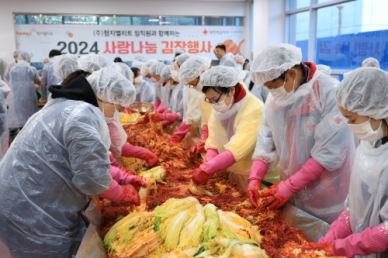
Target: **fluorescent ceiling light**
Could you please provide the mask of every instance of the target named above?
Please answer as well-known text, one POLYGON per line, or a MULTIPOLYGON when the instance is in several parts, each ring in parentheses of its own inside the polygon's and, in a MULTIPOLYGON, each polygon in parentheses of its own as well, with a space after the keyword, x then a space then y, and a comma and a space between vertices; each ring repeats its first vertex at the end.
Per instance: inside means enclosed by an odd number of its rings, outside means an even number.
POLYGON ((159 19, 149 19, 150 22, 159 22, 159 19))

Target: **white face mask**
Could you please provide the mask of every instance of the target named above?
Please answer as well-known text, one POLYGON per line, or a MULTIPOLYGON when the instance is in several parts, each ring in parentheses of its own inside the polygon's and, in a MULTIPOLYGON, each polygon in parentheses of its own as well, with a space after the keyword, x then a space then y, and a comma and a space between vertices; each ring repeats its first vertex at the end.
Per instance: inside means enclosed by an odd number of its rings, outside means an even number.
POLYGON ((197 87, 196 85, 195 90, 201 93, 202 93, 203 86, 201 82, 198 82, 197 87))
POLYGON ((242 65, 238 65, 236 68, 240 70, 243 70, 243 66, 242 65))
POLYGON ((137 85, 141 85, 143 80, 142 81, 142 77, 140 76, 134 79, 134 84, 137 85))
POLYGON ((225 97, 222 101, 220 101, 217 103, 212 104, 213 109, 218 112, 220 113, 224 113, 230 109, 233 103, 233 98, 232 96, 231 103, 228 105, 225 104, 226 94, 225 97))
POLYGON ((171 85, 169 81, 167 84, 167 86, 172 90, 174 90, 175 89, 177 85, 175 84, 176 85, 171 85))
POLYGON ((379 127, 375 132, 373 129, 370 123, 370 118, 369 120, 360 124, 348 124, 348 125, 350 129, 360 140, 367 141, 376 141, 384 137, 384 134, 382 128, 382 122, 381 122, 379 127))
POLYGON ((153 83, 157 83, 158 82, 156 78, 153 77, 149 80, 153 83))
POLYGON ((286 80, 285 79, 283 86, 280 87, 275 89, 269 89, 270 93, 272 94, 274 98, 281 101, 284 100, 288 99, 295 91, 294 89, 295 87, 295 79, 294 81, 293 88, 289 93, 286 91, 284 86, 286 82, 286 80))
POLYGON ((174 70, 172 72, 172 77, 174 81, 179 82, 180 82, 179 77, 179 72, 174 70))

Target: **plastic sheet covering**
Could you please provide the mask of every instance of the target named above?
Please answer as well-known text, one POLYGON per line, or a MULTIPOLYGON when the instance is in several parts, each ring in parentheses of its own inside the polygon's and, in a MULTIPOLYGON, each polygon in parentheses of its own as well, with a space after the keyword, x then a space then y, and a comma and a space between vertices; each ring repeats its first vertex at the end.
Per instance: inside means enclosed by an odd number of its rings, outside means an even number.
POLYGON ((331 226, 326 222, 303 211, 294 206, 289 203, 288 202, 282 211, 282 216, 286 223, 291 226, 299 229, 305 233, 310 239, 316 242, 322 237, 326 235, 326 233, 330 230, 331 226))
POLYGON ((103 243, 100 236, 101 232, 101 228, 102 216, 100 208, 98 203, 100 199, 96 196, 94 196, 86 210, 83 213, 84 216, 88 221, 90 223, 86 231, 79 248, 77 253, 75 257, 78 258, 85 258, 90 257, 97 258, 101 258, 105 257, 106 253, 103 243))

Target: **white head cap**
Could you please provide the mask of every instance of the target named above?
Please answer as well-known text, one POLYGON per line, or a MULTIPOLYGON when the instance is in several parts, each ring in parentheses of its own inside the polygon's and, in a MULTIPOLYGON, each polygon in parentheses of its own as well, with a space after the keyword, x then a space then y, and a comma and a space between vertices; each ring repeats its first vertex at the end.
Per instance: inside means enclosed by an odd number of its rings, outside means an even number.
POLYGON ((178 64, 179 66, 180 68, 184 62, 190 58, 190 56, 186 54, 182 54, 182 55, 177 56, 175 60, 178 64))
POLYGON ((200 80, 203 86, 211 86, 230 87, 238 85, 236 84, 238 83, 244 79, 244 72, 238 69, 230 67, 224 66, 217 66, 210 69, 205 72, 200 76, 200 80))
POLYGON ((151 65, 155 62, 159 62, 155 59, 150 59, 152 60, 149 60, 143 64, 141 68, 141 72, 142 76, 148 76, 146 75, 150 74, 149 69, 151 65))
POLYGON ((323 65, 316 65, 317 69, 318 70, 328 75, 330 75, 332 70, 331 69, 329 66, 323 65))
POLYGON ((223 66, 233 67, 237 67, 237 64, 234 60, 230 59, 228 60, 226 60, 223 64, 223 66))
POLYGON ((82 56, 77 60, 79 69, 83 70, 87 72, 92 73, 101 69, 105 67, 109 68, 114 66, 114 62, 110 60, 105 57, 97 55, 84 55, 86 56, 82 56))
POLYGON ((31 61, 31 57, 30 53, 26 52, 20 52, 18 58, 19 61, 24 61, 29 62, 31 61))
POLYGON ((366 58, 362 63, 362 67, 372 67, 380 69, 380 64, 378 60, 374 58, 370 57, 371 58, 366 58))
POLYGON ((149 69, 149 73, 154 76, 155 75, 160 75, 160 74, 162 70, 165 66, 163 63, 160 62, 156 62, 152 64, 149 69))
POLYGON ((130 81, 131 85, 133 83, 134 75, 132 71, 127 64, 123 63, 116 63, 116 65, 118 65, 121 69, 121 74, 130 81))
POLYGON ((54 76, 58 78, 63 80, 70 74, 78 69, 78 64, 77 62, 78 58, 76 55, 68 54, 63 54, 65 55, 61 55, 56 58, 53 64, 53 70, 54 76))
POLYGON ((179 71, 179 78, 182 83, 186 85, 190 82, 196 79, 203 72, 210 68, 211 64, 211 59, 207 57, 197 56, 196 57, 192 57, 182 64, 179 71))
POLYGON ((160 76, 162 80, 167 80, 171 78, 172 78, 172 72, 174 69, 175 68, 171 65, 166 65, 161 71, 160 76))

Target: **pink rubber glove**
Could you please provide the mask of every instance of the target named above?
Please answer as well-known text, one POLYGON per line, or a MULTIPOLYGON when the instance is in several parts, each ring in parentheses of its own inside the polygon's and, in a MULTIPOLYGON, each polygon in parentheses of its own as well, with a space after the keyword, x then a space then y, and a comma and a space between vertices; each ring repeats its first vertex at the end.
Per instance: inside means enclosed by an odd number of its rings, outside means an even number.
POLYGON ((388 247, 388 232, 385 226, 385 223, 382 223, 375 228, 369 227, 361 233, 352 234, 344 239, 335 240, 333 244, 335 248, 334 255, 339 256, 353 257, 356 255, 360 255, 365 256, 374 253, 376 254, 385 251, 388 247))
POLYGON ((170 113, 171 113, 173 112, 169 109, 168 109, 164 111, 163 114, 170 113))
POLYGON ((125 113, 129 114, 130 116, 132 114, 132 110, 128 107, 125 108, 125 113))
POLYGON ((148 150, 142 147, 134 146, 133 146, 129 144, 124 144, 121 155, 125 157, 132 157, 144 160, 146 161, 149 167, 157 166, 158 164, 158 158, 155 154, 148 150))
POLYGON ((210 161, 218 155, 219 155, 218 151, 217 149, 213 149, 209 148, 207 151, 205 159, 206 159, 206 162, 209 162, 210 161))
MULTIPOLYGON (((197 144, 198 145, 192 147, 190 151, 195 154, 203 153, 206 152, 205 147, 205 143, 208 137, 208 126, 206 125, 204 125, 201 131, 201 142, 197 144)), ((218 153, 217 154, 218 156, 218 153)))
POLYGON ((232 153, 230 151, 226 151, 218 155, 210 161, 203 164, 196 170, 192 178, 195 184, 206 184, 210 176, 215 173, 219 171, 221 171, 231 166, 236 162, 234 157, 232 153))
POLYGON ((110 157, 111 166, 113 166, 117 167, 122 168, 121 166, 117 161, 112 154, 108 157, 110 157))
POLYGON ((111 166, 109 171, 113 179, 121 185, 124 185, 129 184, 130 178, 135 175, 134 174, 130 169, 128 174, 127 171, 123 168, 121 167, 111 166))
POLYGON ((318 243, 331 243, 338 239, 343 239, 347 237, 352 234, 352 232, 349 219, 350 215, 348 210, 344 209, 343 211, 337 219, 331 224, 331 228, 327 234, 323 237, 320 239, 318 243))
POLYGON ((179 121, 180 119, 180 115, 177 113, 155 113, 152 117, 152 121, 154 122, 158 122, 163 120, 168 121, 179 121))
POLYGON ((191 125, 187 125, 186 122, 182 122, 178 129, 177 130, 174 134, 167 142, 168 144, 172 145, 178 143, 180 143, 187 133, 189 132, 191 125))
POLYGON ((264 207, 268 205, 270 209, 276 209, 281 207, 291 198, 293 194, 299 191, 311 182, 316 180, 325 170, 314 158, 310 158, 302 167, 298 172, 285 181, 280 182, 270 187, 268 191, 262 194, 261 193, 261 197, 268 197, 263 205, 264 207))
POLYGON ((165 110, 163 103, 160 103, 160 104, 157 109, 156 112, 161 113, 163 113, 165 110))
POLYGON ((128 202, 132 202, 136 204, 134 205, 139 205, 140 203, 140 199, 138 194, 133 186, 129 185, 121 186, 114 180, 112 180, 110 187, 108 190, 99 195, 99 197, 107 199, 113 202, 121 201, 128 202))
POLYGON ((266 174, 268 169, 268 165, 263 161, 259 160, 254 160, 252 164, 248 181, 248 187, 247 192, 250 202, 257 208, 258 208, 258 204, 257 203, 260 198, 260 196, 259 192, 261 189, 261 183, 264 178, 266 174))
POLYGON ((157 111, 158 108, 161 103, 160 101, 156 100, 155 99, 154 106, 154 111, 157 111))

